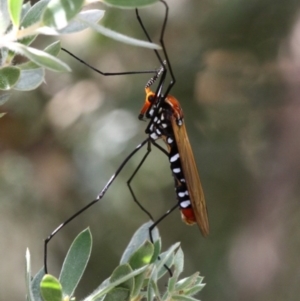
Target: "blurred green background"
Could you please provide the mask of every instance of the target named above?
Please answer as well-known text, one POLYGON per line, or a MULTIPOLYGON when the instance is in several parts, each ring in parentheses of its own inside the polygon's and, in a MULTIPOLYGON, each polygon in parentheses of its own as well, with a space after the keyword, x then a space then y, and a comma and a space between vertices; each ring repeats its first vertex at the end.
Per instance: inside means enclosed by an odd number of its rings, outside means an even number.
MULTIPOLYGON (((299 300, 300 290, 300 208, 299 204, 300 154, 300 37, 299 0, 225 0, 221 1, 179 0, 168 0, 170 11, 165 41, 177 82, 172 92, 182 104, 189 136, 199 169, 209 212, 211 235, 204 240, 196 226, 189 227, 182 223, 176 211, 159 225, 165 249, 176 241, 181 241, 186 258, 185 276, 199 270, 205 278, 206 285, 199 298, 208 301, 251 300, 299 300)), ((149 75, 136 75, 117 77, 102 77, 63 53, 59 57, 71 65, 73 72, 62 74, 48 72, 45 83, 37 91, 17 93, 1 110, 8 113, 0 121, 0 215, 0 249, 1 263, 0 300, 25 300, 24 268, 26 247, 30 247, 33 274, 43 266, 43 240, 59 224, 95 197, 124 159, 145 137, 146 124, 136 119, 144 101, 144 87, 149 75)), ((89 226, 95 239, 92 257, 76 294, 78 300, 90 292, 112 272, 133 233, 147 218, 134 203, 125 184, 146 150, 142 150, 133 158, 108 191, 103 200, 66 227, 49 243, 49 272, 58 276, 62 261, 70 244, 78 232, 89 226)), ((62 45, 94 66, 104 71, 126 71, 151 69, 159 67, 153 51, 121 44, 87 30, 79 34, 62 37, 62 45)), ((139 200, 158 219, 176 200, 168 159, 155 148, 132 183, 139 200)), ((145 39, 143 33, 135 17, 134 11, 103 8, 108 9, 103 23, 108 27, 133 37, 145 39)), ((164 11, 159 3, 140 11, 151 38, 157 42, 164 11)), ((36 42, 40 49, 46 41, 41 37, 36 42)))

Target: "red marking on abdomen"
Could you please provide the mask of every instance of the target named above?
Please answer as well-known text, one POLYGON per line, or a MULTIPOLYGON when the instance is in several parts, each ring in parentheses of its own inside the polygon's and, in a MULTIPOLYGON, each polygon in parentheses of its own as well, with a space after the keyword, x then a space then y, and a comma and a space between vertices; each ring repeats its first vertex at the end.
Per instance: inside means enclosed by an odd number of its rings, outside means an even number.
POLYGON ((186 224, 191 225, 195 224, 196 222, 195 216, 192 208, 191 207, 189 208, 180 208, 181 214, 182 219, 186 224))

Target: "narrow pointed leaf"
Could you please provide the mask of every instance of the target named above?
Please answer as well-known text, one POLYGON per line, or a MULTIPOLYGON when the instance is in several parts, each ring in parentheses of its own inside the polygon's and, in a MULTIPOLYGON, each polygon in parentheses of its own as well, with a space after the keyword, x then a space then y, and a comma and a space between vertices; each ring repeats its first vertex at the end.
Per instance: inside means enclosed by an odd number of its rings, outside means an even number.
POLYGON ((8 9, 8 4, 7 0, 1 0, 0 3, 0 35, 4 34, 10 23, 10 17, 8 9))
MULTIPOLYGON (((46 47, 43 51, 51 55, 56 56, 57 56, 60 51, 61 47, 61 45, 60 41, 56 41, 46 47)), ((40 66, 30 61, 27 62, 19 65, 18 66, 21 70, 36 69, 40 68, 40 66)))
POLYGON ((122 34, 114 31, 103 26, 99 24, 95 24, 87 20, 78 17, 79 20, 88 25, 89 25, 89 27, 93 29, 99 33, 110 38, 118 41, 124 43, 129 44, 135 46, 143 47, 151 49, 161 49, 161 46, 156 44, 141 40, 136 39, 122 34))
POLYGON ((57 28, 57 29, 61 29, 67 26, 69 21, 77 15, 80 11, 84 2, 84 0, 51 0, 46 9, 43 15, 43 23, 47 26, 57 28))
POLYGON ((197 272, 192 275, 183 279, 182 279, 179 281, 177 283, 175 287, 176 290, 179 291, 183 290, 195 285, 195 283, 197 280, 199 276, 199 272, 197 272))
POLYGON ((97 289, 89 296, 84 300, 86 301, 95 301, 99 299, 110 291, 114 288, 118 286, 122 283, 126 282, 127 280, 132 278, 144 272, 147 268, 147 266, 146 266, 136 270, 135 270, 123 277, 111 283, 107 283, 106 282, 107 286, 103 286, 103 284, 97 289))
POLYGON ((27 296, 27 300, 32 301, 34 301, 32 292, 31 287, 31 268, 30 253, 28 248, 26 251, 26 257, 25 255, 26 261, 26 286, 27 296))
POLYGON ((8 48, 26 57, 38 65, 54 71, 62 72, 71 71, 70 67, 63 62, 57 58, 43 51, 17 43, 8 43, 8 48))
POLYGON ((5 67, 0 69, 0 90, 8 90, 12 89, 19 79, 20 75, 20 69, 16 67, 8 66, 10 67, 5 67))
POLYGON ((187 296, 192 296, 196 294, 202 290, 204 288, 205 284, 199 284, 201 285, 197 285, 190 288, 191 289, 184 290, 184 294, 187 296))
POLYGON ((165 252, 160 255, 160 260, 158 260, 156 264, 158 272, 158 279, 160 279, 167 271, 166 267, 163 265, 165 265, 170 268, 173 263, 174 255, 174 251, 179 247, 180 243, 178 242, 173 245, 165 252))
POLYGON ((86 229, 79 234, 75 239, 72 244, 68 252, 63 264, 59 279, 63 288, 64 295, 72 296, 76 287, 82 276, 88 262, 91 253, 92 243, 92 237, 89 229, 86 229))
POLYGON ((154 3, 159 1, 157 0, 103 0, 103 2, 112 6, 123 8, 134 8, 141 7, 153 4, 154 3))
MULTIPOLYGON (((43 13, 46 8, 46 7, 50 0, 40 0, 31 7, 25 15, 21 23, 21 28, 26 28, 34 24, 39 22, 43 13)), ((38 35, 32 35, 27 37, 26 37, 19 41, 21 43, 25 45, 27 45, 31 44, 36 37, 38 35)))
POLYGON ((67 26, 57 31, 59 35, 60 34, 68 34, 78 32, 83 30, 89 27, 89 25, 85 23, 80 22, 80 19, 82 19, 92 23, 97 23, 103 18, 105 11, 96 9, 92 9, 94 10, 89 10, 78 13, 78 17, 74 17, 76 18, 70 22, 67 26))
POLYGON ((11 20, 14 26, 15 27, 19 27, 20 22, 21 12, 22 8, 23 0, 8 0, 8 8, 11 20))
POLYGON ((44 300, 45 301, 62 301, 63 295, 62 291, 62 287, 58 280, 54 277, 52 275, 46 274, 43 278, 41 282, 41 294, 44 300))
POLYGON ((184 267, 184 256, 183 252, 181 248, 179 248, 176 253, 175 257, 174 258, 174 270, 173 277, 176 278, 176 283, 179 276, 182 272, 184 267))

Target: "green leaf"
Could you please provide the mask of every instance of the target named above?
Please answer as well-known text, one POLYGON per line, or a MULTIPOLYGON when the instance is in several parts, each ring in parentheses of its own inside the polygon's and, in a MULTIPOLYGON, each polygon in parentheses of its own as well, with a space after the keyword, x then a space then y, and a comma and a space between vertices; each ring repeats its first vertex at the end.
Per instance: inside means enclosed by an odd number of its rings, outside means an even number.
POLYGON ((145 266, 137 270, 135 270, 123 277, 115 281, 110 283, 110 282, 106 280, 105 283, 102 283, 99 288, 95 290, 92 294, 85 299, 87 301, 93 301, 98 300, 103 296, 113 289, 113 288, 117 287, 121 284, 134 277, 144 272, 147 268, 147 266, 145 266))
POLYGON ((184 256, 183 252, 181 248, 179 248, 176 253, 175 257, 174 258, 174 269, 173 276, 176 280, 176 283, 179 276, 182 272, 184 267, 184 256))
MULTIPOLYGON (((28 11, 24 17, 21 23, 21 28, 26 28, 40 21, 43 13, 45 11, 46 7, 50 0, 40 0, 40 1, 34 4, 28 11)), ((22 39, 19 42, 25 45, 27 45, 31 44, 36 37, 38 35, 33 35, 22 39)))
POLYGON ((21 14, 23 0, 8 0, 8 8, 11 20, 14 26, 14 27, 18 28, 19 27, 21 14))
POLYGON ((5 113, 0 113, 0 118, 1 118, 5 115, 7 114, 5 113))
POLYGON ((76 237, 71 246, 64 261, 62 269, 60 274, 59 279, 63 288, 64 295, 72 296, 76 287, 82 276, 88 262, 91 253, 92 243, 92 238, 89 228, 83 231, 76 237))
POLYGON ((21 15, 20 19, 22 24, 22 20, 27 13, 31 7, 31 3, 30 2, 26 2, 28 3, 24 3, 22 6, 21 15))
POLYGON ((44 49, 45 52, 54 56, 57 56, 59 54, 61 47, 61 43, 58 39, 58 41, 56 41, 49 45, 44 49))
POLYGON ((140 293, 141 288, 143 287, 144 279, 145 279, 147 274, 148 274, 148 272, 147 270, 142 273, 138 275, 134 278, 134 288, 131 294, 131 298, 132 300, 136 299, 136 298, 140 293))
POLYGON ((35 301, 43 301, 41 294, 41 290, 40 288, 42 279, 45 275, 44 268, 43 266, 37 274, 36 274, 31 282, 31 287, 34 300, 35 301))
POLYGON ((136 46, 143 47, 151 49, 161 49, 161 46, 156 44, 145 41, 139 40, 119 33, 105 27, 99 24, 95 24, 89 21, 90 20, 85 20, 81 18, 76 18, 85 24, 86 24, 91 28, 98 32, 99 33, 110 38, 118 41, 124 43, 136 46))
POLYGON ((158 0, 103 0, 103 2, 112 6, 123 8, 134 8, 146 6, 150 5, 154 3, 158 2, 158 0))
POLYGON ((177 291, 181 291, 195 285, 195 283, 197 279, 199 276, 199 272, 197 272, 192 275, 183 279, 182 279, 176 283, 175 288, 177 291))
POLYGON ((26 257, 25 255, 26 261, 26 286, 27 296, 27 300, 32 301, 34 301, 31 288, 31 269, 30 254, 29 249, 26 249, 26 257))
MULTIPOLYGON (((149 228, 153 223, 154 222, 150 221, 141 226, 134 234, 124 252, 120 261, 120 265, 128 262, 131 256, 140 246, 144 244, 145 241, 149 239, 149 228)), ((156 227, 153 232, 153 236, 154 242, 158 239, 159 235, 156 227)))
POLYGON ((57 31, 58 34, 68 34, 78 32, 83 30, 89 27, 89 25, 83 23, 78 19, 82 19, 92 23, 97 23, 103 18, 105 11, 96 9, 92 9, 94 10, 87 10, 79 13, 77 18, 76 16, 74 20, 73 20, 65 27, 57 31))
MULTIPOLYGON (((112 274, 110 281, 111 283, 116 281, 129 274, 133 271, 129 264, 125 264, 117 267, 112 274)), ((134 285, 134 278, 131 278, 117 286, 120 287, 127 289, 130 293, 133 291, 134 285)))
POLYGON ((9 93, 1 93, 0 96, 0 105, 2 105, 8 100, 11 95, 11 93, 7 92, 9 93))
POLYGON ((40 66, 44 67, 53 71, 62 72, 71 71, 71 70, 68 65, 67 65, 63 62, 55 57, 43 51, 17 43, 10 43, 6 45, 10 49, 26 57, 34 62, 40 66))
POLYGON ((183 291, 183 293, 187 296, 192 296, 196 294, 202 290, 205 285, 206 284, 199 284, 201 285, 196 285, 192 287, 189 289, 183 291))
POLYGON ((148 241, 145 241, 143 245, 132 254, 128 262, 132 269, 136 269, 146 265, 150 263, 154 251, 154 247, 153 244, 148 241))
POLYGON ((41 282, 41 294, 44 300, 45 301, 62 301, 63 295, 62 291, 62 287, 58 280, 54 276, 47 274, 43 277, 43 278, 41 282))
POLYGON ((61 29, 67 26, 69 21, 77 15, 80 11, 84 2, 84 0, 51 0, 46 9, 43 15, 43 22, 46 26, 53 27, 57 29, 61 29))
POLYGON ((120 287, 117 287, 115 288, 107 294, 103 300, 104 301, 129 301, 130 299, 130 293, 128 289, 120 287))
POLYGON ((0 35, 3 35, 7 29, 10 23, 10 17, 8 9, 8 5, 7 0, 0 0, 0 35))
POLYGON ((0 90, 10 90, 16 84, 19 79, 20 75, 20 69, 16 67, 8 66, 10 67, 5 67, 0 69, 0 90))
POLYGON ((27 91, 33 90, 37 88, 44 80, 44 69, 42 68, 39 68, 35 69, 21 70, 21 73, 18 81, 14 87, 14 90, 27 91))
MULTIPOLYGON (((158 258, 159 255, 161 251, 161 240, 160 238, 158 239, 154 242, 154 250, 152 258, 150 262, 151 263, 155 262, 158 258)), ((157 229, 156 227, 155 229, 157 229)))
POLYGON ((167 271, 166 266, 170 268, 170 267, 173 263, 174 255, 174 251, 179 247, 180 243, 175 243, 177 244, 172 245, 168 250, 160 255, 160 259, 158 260, 157 260, 156 264, 158 272, 158 279, 160 279, 167 271))
MULTIPOLYGON (((57 56, 60 51, 61 47, 61 44, 59 40, 47 46, 43 51, 51 55, 56 56, 57 56)), ((36 69, 40 68, 40 66, 30 61, 27 62, 19 65, 18 66, 21 70, 25 70, 36 69)))

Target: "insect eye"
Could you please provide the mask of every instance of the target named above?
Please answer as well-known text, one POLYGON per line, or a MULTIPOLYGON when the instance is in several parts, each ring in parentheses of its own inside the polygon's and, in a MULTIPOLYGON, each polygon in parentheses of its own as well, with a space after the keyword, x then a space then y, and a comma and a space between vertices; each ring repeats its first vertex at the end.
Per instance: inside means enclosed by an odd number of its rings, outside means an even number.
POLYGON ((154 95, 150 95, 149 97, 148 95, 148 101, 151 103, 153 103, 155 98, 154 95))

